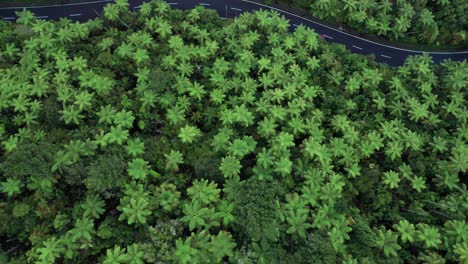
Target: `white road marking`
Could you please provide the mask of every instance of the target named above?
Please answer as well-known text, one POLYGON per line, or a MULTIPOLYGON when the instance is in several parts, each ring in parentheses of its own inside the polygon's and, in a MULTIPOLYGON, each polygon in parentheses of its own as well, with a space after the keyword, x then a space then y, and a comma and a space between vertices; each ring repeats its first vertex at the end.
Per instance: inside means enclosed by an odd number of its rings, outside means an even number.
POLYGON ((440 55, 447 54, 468 54, 468 51, 454 52, 428 52, 413 50, 411 50, 390 46, 372 41, 362 38, 356 36, 325 25, 319 23, 311 20, 292 13, 276 8, 261 4, 247 0, 242 0, 240 1, 245 2, 257 5, 280 12, 296 17, 315 24, 320 25, 329 29, 361 40, 381 46, 393 49, 400 50, 413 53, 419 53, 438 54, 442 54, 440 55))
POLYGON ((230 9, 242 12, 244 10, 236 8, 232 8, 230 9))
POLYGON ((179 3, 167 3, 170 5, 177 5, 179 3))
POLYGON ((209 6, 212 4, 204 3, 199 3, 199 5, 205 6, 209 6))
POLYGON ((357 49, 362 50, 363 50, 363 48, 353 45, 351 46, 355 48, 357 49))
POLYGON ((101 16, 94 8, 92 10, 96 13, 98 17, 102 17, 101 16))
POLYGON ((298 25, 297 24, 293 24, 293 26, 298 27, 298 25))
POLYGON ((385 55, 380 55, 385 58, 391 59, 392 57, 385 55))
POLYGON ((141 5, 139 5, 132 8, 137 9, 141 8, 141 5))
POLYGON ((83 15, 80 13, 78 14, 71 14, 68 16, 73 17, 79 16, 83 15))
POLYGON ((38 6, 34 6, 18 7, 8 7, 0 8, 0 10, 7 9, 26 9, 43 8, 58 7, 67 6, 84 5, 89 4, 102 3, 111 2, 114 0, 103 0, 101 1, 95 1, 89 2, 75 3, 59 5, 38 6))
POLYGON ((4 20, 10 20, 15 19, 15 17, 3 17, 4 20))
POLYGON ((326 38, 333 39, 333 38, 329 36, 324 34, 323 36, 326 38))
POLYGON ((47 16, 36 16, 36 18, 42 19, 47 18, 49 17, 47 16))

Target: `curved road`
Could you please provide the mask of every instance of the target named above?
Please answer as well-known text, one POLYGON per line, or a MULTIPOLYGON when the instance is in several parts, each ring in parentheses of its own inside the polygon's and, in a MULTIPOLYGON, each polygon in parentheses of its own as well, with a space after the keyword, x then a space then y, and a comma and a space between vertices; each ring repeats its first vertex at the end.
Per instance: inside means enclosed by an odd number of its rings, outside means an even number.
MULTIPOLYGON (((166 0, 173 8, 186 9, 190 9, 198 5, 200 5, 217 10, 221 17, 228 18, 232 18, 244 12, 262 9, 269 10, 275 10, 290 20, 292 30, 299 25, 302 24, 314 29, 317 33, 322 34, 328 41, 343 44, 352 52, 364 54, 375 54, 377 61, 386 63, 393 66, 398 66, 402 65, 408 56, 413 55, 422 54, 422 52, 394 47, 367 40, 313 21, 289 12, 246 0, 166 0)), ((19 11, 25 8, 34 13, 37 18, 57 20, 62 17, 67 17, 72 20, 83 21, 97 17, 101 12, 104 6, 113 0, 104 0, 82 3, 70 4, 51 6, 8 7, 0 8, 0 16, 5 20, 16 20, 15 11, 19 11)), ((449 59, 460 61, 468 58, 468 51, 461 51, 459 52, 428 52, 435 62, 439 62, 445 59, 449 59)), ((144 0, 128 0, 131 9, 137 10, 144 0)))

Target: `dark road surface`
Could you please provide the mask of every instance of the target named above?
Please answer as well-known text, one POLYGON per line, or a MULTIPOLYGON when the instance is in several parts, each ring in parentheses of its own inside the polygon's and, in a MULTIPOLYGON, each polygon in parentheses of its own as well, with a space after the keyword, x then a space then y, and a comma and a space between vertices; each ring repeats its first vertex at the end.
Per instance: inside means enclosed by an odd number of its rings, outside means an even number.
MULTIPOLYGON (((246 0, 177 0, 167 1, 173 8, 184 9, 190 9, 198 5, 202 5, 208 8, 216 9, 221 17, 226 17, 231 18, 247 11, 253 11, 261 9, 268 10, 276 10, 285 17, 290 20, 291 30, 302 24, 314 29, 317 33, 324 35, 328 42, 334 42, 346 45, 347 48, 353 52, 363 54, 375 54, 377 61, 386 63, 393 66, 398 66, 402 65, 408 56, 413 55, 422 54, 422 52, 394 47, 367 40, 299 16, 292 13, 246 0)), ((15 11, 20 11, 24 8, 28 9, 33 12, 37 18, 57 20, 62 17, 67 17, 72 20, 83 21, 97 17, 107 3, 114 2, 111 0, 106 0, 102 1, 92 1, 85 3, 70 4, 55 6, 4 7, 0 9, 0 16, 5 20, 16 20, 15 11)), ((468 58, 468 51, 461 51, 459 52, 428 52, 435 62, 439 62, 445 59, 449 59, 460 61, 468 58)), ((129 0, 130 8, 135 10, 139 8, 143 0, 129 0)))

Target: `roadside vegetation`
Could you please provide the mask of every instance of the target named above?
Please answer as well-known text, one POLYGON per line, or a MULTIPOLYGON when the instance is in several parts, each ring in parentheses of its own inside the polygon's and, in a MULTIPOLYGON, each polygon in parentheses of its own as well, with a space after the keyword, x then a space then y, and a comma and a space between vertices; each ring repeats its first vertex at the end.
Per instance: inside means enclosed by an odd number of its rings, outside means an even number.
POLYGON ((424 0, 413 1, 403 0, 392 1, 388 0, 366 0, 362 1, 354 0, 301 0, 297 1, 287 0, 265 0, 265 4, 280 3, 306 10, 314 17, 339 25, 345 25, 359 32, 379 36, 390 40, 403 42, 418 45, 426 45, 443 48, 448 46, 468 48, 468 19, 467 15, 468 1, 462 0, 436 0, 432 1, 424 0))
POLYGON ((468 263, 468 193, 466 189, 468 158, 467 94, 468 66, 466 61, 434 64, 428 56, 409 57, 404 66, 393 68, 364 56, 348 52, 343 45, 325 43, 313 30, 300 26, 290 33, 288 21, 276 12, 245 13, 232 20, 221 20, 215 11, 198 7, 189 11, 173 10, 164 2, 144 3, 137 12, 130 11, 125 0, 104 7, 102 18, 80 23, 65 19, 55 22, 37 19, 28 11, 19 12, 17 23, 0 21, 0 262, 17 264, 90 263, 265 263, 468 263))

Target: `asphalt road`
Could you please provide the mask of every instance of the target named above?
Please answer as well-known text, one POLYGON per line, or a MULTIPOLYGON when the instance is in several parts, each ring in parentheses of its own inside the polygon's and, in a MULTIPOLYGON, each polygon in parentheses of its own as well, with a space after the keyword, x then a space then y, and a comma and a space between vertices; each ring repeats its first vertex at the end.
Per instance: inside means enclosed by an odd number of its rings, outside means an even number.
MULTIPOLYGON (((216 9, 221 17, 230 18, 234 17, 244 12, 262 9, 268 9, 275 10, 290 20, 291 30, 301 24, 306 25, 325 37, 328 42, 334 42, 343 44, 352 52, 363 54, 375 54, 377 61, 386 63, 393 66, 401 66, 409 55, 423 54, 419 51, 399 48, 381 44, 352 35, 330 27, 282 10, 245 0, 166 0, 173 8, 184 9, 190 9, 198 5, 202 5, 208 8, 216 9)), ((34 13, 36 17, 44 19, 50 19, 57 20, 62 17, 67 17, 72 20, 83 21, 97 17, 107 3, 114 2, 111 0, 85 2, 83 3, 69 4, 56 6, 10 7, 0 8, 0 16, 5 20, 16 20, 15 11, 19 11, 25 8, 34 13)), ((445 59, 450 59, 460 61, 464 60, 468 58, 468 51, 463 51, 459 52, 428 52, 435 62, 439 62, 445 59)), ((129 0, 130 8, 135 10, 139 8, 143 0, 129 0)))

